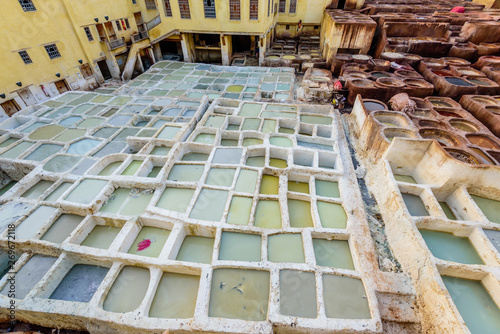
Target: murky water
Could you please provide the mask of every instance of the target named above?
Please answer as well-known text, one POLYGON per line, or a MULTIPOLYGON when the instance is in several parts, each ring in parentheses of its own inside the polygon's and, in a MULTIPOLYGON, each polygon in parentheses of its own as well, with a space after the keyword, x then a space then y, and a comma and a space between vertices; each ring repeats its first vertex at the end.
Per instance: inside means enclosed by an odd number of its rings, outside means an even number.
POLYGON ((49 298, 53 299, 79 302, 89 302, 104 278, 108 271, 108 268, 90 265, 80 264, 76 264, 66 275, 49 298))
POLYGON ((471 196, 475 203, 476 203, 483 213, 491 222, 500 224, 500 201, 474 195, 471 195, 471 196))
POLYGON ((320 217, 321 225, 326 228, 336 228, 345 229, 347 221, 347 216, 341 204, 331 203, 321 201, 317 201, 317 205, 318 211, 320 217))
POLYGON ((85 246, 92 247, 102 249, 108 249, 121 229, 117 227, 105 226, 98 225, 94 227, 94 228, 84 240, 80 245, 85 246))
POLYGON ((318 265, 336 268, 341 268, 346 269, 355 270, 349 246, 348 241, 344 240, 335 240, 317 239, 313 239, 313 244, 316 261, 318 265))
POLYGON ((270 278, 269 272, 257 270, 229 269, 215 269, 213 272, 210 295, 209 314, 210 317, 216 317, 257 321, 262 321, 267 319, 269 298, 270 278))
POLYGON ((41 239, 47 241, 55 243, 61 243, 76 229, 79 224, 83 221, 84 217, 70 214, 62 214, 51 226, 44 234, 41 239))
POLYGON ((406 193, 402 193, 402 196, 410 215, 415 216, 429 216, 429 214, 423 202, 419 196, 411 194, 406 193))
POLYGON ((104 301, 103 308, 105 311, 124 313, 136 310, 140 305, 146 294, 149 285, 150 273, 148 269, 139 267, 125 266, 120 272, 110 289, 104 301))
POLYGON ((129 254, 133 254, 138 255, 152 257, 158 257, 160 254, 170 234, 169 230, 152 227, 144 226, 141 230, 135 239, 132 245, 128 251, 129 254), (147 248, 143 248, 148 244, 147 248))
POLYGON ((254 225, 257 227, 268 228, 282 228, 282 223, 281 212, 278 200, 259 200, 257 204, 255 215, 254 225))
POLYGON ((172 318, 179 319, 190 318, 194 316, 199 285, 199 276, 171 273, 164 273, 160 281, 150 308, 149 317, 158 318, 172 318))
POLYGON ((308 272, 289 270, 280 270, 280 314, 291 316, 297 317, 312 318, 317 318, 317 306, 316 289, 315 274, 312 272, 308 272))
POLYGON ((371 319, 370 312, 367 300, 364 286, 361 280, 354 278, 343 276, 324 274, 323 277, 323 293, 325 304, 326 314, 328 318, 353 319, 371 319))

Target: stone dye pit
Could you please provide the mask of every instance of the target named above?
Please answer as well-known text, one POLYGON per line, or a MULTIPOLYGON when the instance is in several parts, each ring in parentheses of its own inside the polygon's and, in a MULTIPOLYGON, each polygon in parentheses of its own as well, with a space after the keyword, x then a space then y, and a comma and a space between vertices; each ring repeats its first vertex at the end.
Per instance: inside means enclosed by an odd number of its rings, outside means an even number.
MULTIPOLYGON (((343 116, 330 105, 295 103, 295 76, 284 68, 243 68, 169 62, 160 62, 145 74, 112 92, 69 92, 39 105, 29 107, 0 124, 0 312, 7 316, 10 303, 8 264, 9 236, 16 235, 14 270, 19 287, 15 299, 17 319, 46 326, 85 330, 94 333, 172 333, 411 333, 432 332, 497 333, 499 288, 496 269, 500 263, 498 236, 500 195, 497 154, 496 135, 453 100, 441 97, 413 98, 419 107, 409 113, 389 109, 384 102, 357 97, 351 115, 343 116)), ((485 108, 484 96, 466 96, 461 103, 464 108, 485 108)), ((310 68, 308 78, 311 92, 326 72, 310 68)), ((382 67, 371 72, 371 76, 384 78, 382 67)))

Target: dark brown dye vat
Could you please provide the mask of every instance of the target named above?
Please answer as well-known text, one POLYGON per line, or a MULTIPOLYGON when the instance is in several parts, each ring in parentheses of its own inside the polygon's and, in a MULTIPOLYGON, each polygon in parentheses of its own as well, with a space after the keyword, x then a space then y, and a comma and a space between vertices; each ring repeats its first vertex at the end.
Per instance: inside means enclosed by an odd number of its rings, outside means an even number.
POLYGON ((446 151, 454 158, 460 161, 465 162, 471 164, 479 164, 479 161, 473 156, 467 152, 461 150, 445 148, 446 151))
POLYGON ((441 115, 446 117, 450 117, 463 118, 463 117, 455 113, 441 110, 436 111, 441 115))
POLYGON ((436 141, 442 146, 449 147, 458 146, 459 142, 454 136, 445 131, 436 129, 422 129, 419 131, 420 135, 424 138, 437 140, 436 141))
POLYGON ((473 84, 466 81, 460 78, 454 77, 445 77, 445 80, 449 83, 453 85, 468 87, 470 87, 474 86, 473 84))
POLYGON ((445 77, 449 77, 453 76, 451 72, 443 70, 432 70, 433 73, 439 76, 445 77))

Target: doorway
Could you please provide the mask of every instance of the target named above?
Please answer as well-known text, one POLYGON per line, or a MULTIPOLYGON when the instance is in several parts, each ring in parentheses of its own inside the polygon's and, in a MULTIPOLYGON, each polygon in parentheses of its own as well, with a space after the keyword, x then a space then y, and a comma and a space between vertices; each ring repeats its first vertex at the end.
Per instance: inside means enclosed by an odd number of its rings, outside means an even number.
POLYGON ((37 102, 34 96, 31 92, 29 88, 25 88, 25 89, 20 90, 19 89, 18 94, 27 106, 32 105, 37 103, 37 102))
POLYGON ((134 18, 136 22, 136 24, 138 28, 139 32, 145 33, 146 32, 146 28, 142 17, 142 13, 140 12, 136 12, 138 13, 134 13, 134 18))
POLYGON ((99 36, 101 42, 107 42, 107 36, 104 28, 102 24, 97 24, 96 26, 99 36))
POLYGON ((64 79, 56 82, 54 82, 54 83, 56 87, 60 94, 61 94, 70 90, 65 80, 64 79))
POLYGON ((176 60, 181 61, 183 60, 183 56, 181 42, 179 41, 166 41, 164 40, 159 42, 160 47, 163 61, 164 60, 176 60))
POLYGON ((106 21, 105 26, 107 33, 108 36, 110 41, 116 40, 117 38, 112 22, 107 22, 106 21))
POLYGON ((0 104, 0 105, 8 116, 12 116, 13 115, 17 112, 21 110, 21 109, 17 103, 13 100, 10 100, 5 102, 0 104))
POLYGON ((232 43, 233 53, 244 53, 248 52, 248 53, 252 52, 252 49, 255 50, 254 44, 253 46, 251 36, 247 35, 232 35, 232 43))
POLYGON ((97 62, 97 63, 102 75, 103 75, 104 80, 107 80, 112 78, 109 68, 106 62, 106 60, 104 60, 97 62))

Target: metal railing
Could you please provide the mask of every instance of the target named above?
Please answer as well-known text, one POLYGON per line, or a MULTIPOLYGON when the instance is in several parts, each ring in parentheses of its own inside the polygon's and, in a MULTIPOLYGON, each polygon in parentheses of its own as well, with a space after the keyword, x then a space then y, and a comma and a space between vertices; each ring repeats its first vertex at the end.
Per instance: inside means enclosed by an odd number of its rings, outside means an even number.
POLYGON ((149 31, 160 24, 161 22, 161 18, 162 17, 158 16, 154 18, 153 19, 146 23, 147 30, 149 31))
POLYGON ((131 37, 132 43, 136 43, 142 40, 149 38, 148 32, 146 31, 144 32, 139 32, 135 34, 132 34, 131 37))
POLYGON ((122 38, 123 39, 112 40, 108 42, 108 43, 110 50, 114 50, 124 46, 126 45, 124 39, 122 38))

